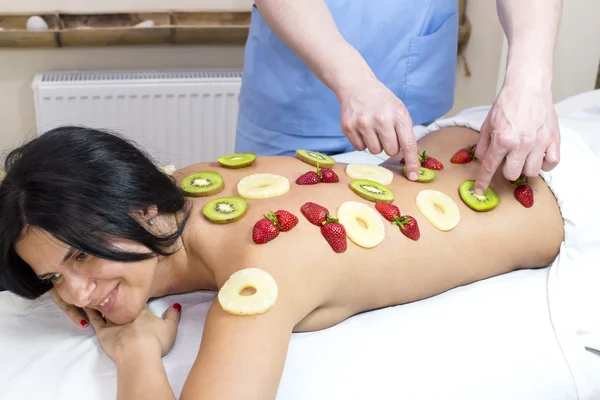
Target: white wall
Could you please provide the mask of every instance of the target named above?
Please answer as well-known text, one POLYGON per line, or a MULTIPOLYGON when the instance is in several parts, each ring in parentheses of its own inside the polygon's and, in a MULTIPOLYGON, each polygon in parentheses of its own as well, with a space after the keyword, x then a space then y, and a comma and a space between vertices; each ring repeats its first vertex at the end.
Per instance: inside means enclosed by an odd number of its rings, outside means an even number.
POLYGON ((0 122, 0 158, 4 149, 14 147, 35 134, 36 130, 33 97, 31 82, 36 72, 53 70, 94 69, 135 69, 218 68, 241 68, 243 64, 243 46, 179 46, 164 47, 122 47, 81 49, 67 48, 58 49, 8 50, 0 50, 0 122))

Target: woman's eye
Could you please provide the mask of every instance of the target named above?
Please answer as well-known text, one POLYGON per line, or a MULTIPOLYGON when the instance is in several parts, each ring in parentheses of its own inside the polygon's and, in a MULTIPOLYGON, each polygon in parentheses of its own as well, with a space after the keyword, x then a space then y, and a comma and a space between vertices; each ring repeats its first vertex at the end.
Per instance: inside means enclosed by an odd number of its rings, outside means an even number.
POLYGON ((51 277, 49 279, 50 281, 55 282, 62 276, 60 273, 57 273, 55 274, 51 277))
POLYGON ((87 257, 87 253, 85 253, 81 252, 75 256, 75 260, 80 262, 85 260, 87 257))

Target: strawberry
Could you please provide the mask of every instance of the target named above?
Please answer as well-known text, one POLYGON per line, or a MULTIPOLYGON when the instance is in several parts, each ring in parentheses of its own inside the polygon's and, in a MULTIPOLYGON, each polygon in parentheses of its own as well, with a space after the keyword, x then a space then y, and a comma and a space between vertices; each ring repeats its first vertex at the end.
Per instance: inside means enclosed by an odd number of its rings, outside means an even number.
POLYGON ((320 176, 314 171, 310 171, 306 173, 297 178, 296 183, 300 185, 313 185, 319 183, 321 180, 320 176))
POLYGON ((280 231, 286 232, 290 230, 297 225, 298 219, 295 215, 285 210, 279 210, 274 213, 278 224, 280 226, 278 227, 280 231))
POLYGON ((427 156, 425 151, 423 151, 423 153, 419 155, 419 159, 422 167, 434 170, 443 170, 443 164, 438 160, 432 157, 428 156, 427 156))
POLYGON ((344 226, 338 222, 338 219, 328 216, 324 224, 321 228, 321 232, 324 237, 334 251, 334 252, 339 253, 345 252, 347 248, 347 244, 346 233, 344 226))
POLYGON ((319 174, 321 178, 321 182, 328 183, 334 183, 339 182, 339 178, 337 174, 332 170, 334 169, 327 168, 323 168, 316 172, 319 174))
POLYGON ((388 203, 384 202, 376 202, 375 207, 380 214, 388 221, 393 223, 397 219, 395 218, 401 216, 399 208, 393 204, 388 203))
POLYGON ((417 241, 420 237, 420 231, 416 219, 411 216, 405 215, 400 217, 396 223, 400 228, 401 232, 407 237, 411 239, 417 241))
POLYGON ((524 207, 529 208, 533 205, 534 201, 534 195, 532 187, 527 183, 527 178, 522 175, 520 178, 515 181, 513 181, 514 193, 515 198, 521 203, 524 207))
POLYGON ((276 238, 279 234, 279 229, 277 225, 270 219, 266 215, 266 217, 256 222, 253 229, 253 241, 258 244, 263 244, 268 242, 276 238))
POLYGON ((405 158, 404 157, 402 158, 401 159, 399 163, 401 164, 405 164, 405 158))
POLYGON ((475 155, 476 145, 473 145, 466 148, 461 149, 454 154, 451 159, 451 163, 460 164, 465 164, 470 162, 476 159, 475 155))
POLYGON ((308 221, 314 225, 321 227, 326 220, 329 213, 326 207, 324 207, 312 202, 307 202, 301 207, 301 211, 308 221))

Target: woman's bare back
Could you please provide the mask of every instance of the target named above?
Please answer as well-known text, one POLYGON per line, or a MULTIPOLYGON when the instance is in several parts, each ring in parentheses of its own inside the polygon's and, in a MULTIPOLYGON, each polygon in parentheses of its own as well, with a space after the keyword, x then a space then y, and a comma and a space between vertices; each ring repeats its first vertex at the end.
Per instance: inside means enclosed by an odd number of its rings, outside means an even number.
POLYGON ((419 241, 410 240, 401 233, 398 227, 384 220, 385 237, 382 243, 371 249, 362 248, 348 240, 348 249, 343 253, 335 253, 320 233, 320 229, 307 221, 299 210, 308 201, 325 206, 334 217, 338 207, 345 201, 356 201, 375 207, 373 203, 359 197, 347 186, 351 180, 345 173, 345 165, 338 163, 333 167, 340 179, 339 183, 321 183, 311 186, 300 186, 295 183, 297 177, 314 168, 293 157, 259 157, 253 166, 237 170, 221 168, 217 163, 196 164, 175 173, 178 179, 192 172, 204 170, 217 170, 225 179, 225 190, 211 197, 194 199, 194 211, 186 238, 188 253, 205 264, 213 273, 219 288, 236 270, 257 266, 274 276, 283 291, 293 286, 295 312, 298 316, 294 331, 322 330, 360 312, 420 300, 462 285, 517 269, 547 266, 558 253, 563 236, 563 222, 554 196, 540 177, 528 180, 535 191, 535 205, 526 209, 514 198, 512 185, 498 171, 491 184, 501 198, 497 208, 489 212, 478 213, 467 207, 459 198, 458 187, 462 181, 474 178, 480 164, 476 162, 461 165, 449 163, 450 158, 458 149, 476 143, 478 133, 466 128, 457 127, 444 129, 430 134, 418 142, 420 152, 424 151, 444 163, 444 170, 438 172, 435 181, 428 183, 412 182, 403 177, 397 156, 384 165, 394 171, 394 181, 388 186, 395 194, 394 204, 398 206, 402 214, 412 215, 418 222, 421 233, 419 241), (225 225, 212 224, 201 216, 201 207, 213 198, 237 195, 236 185, 241 178, 254 173, 275 173, 289 178, 291 190, 283 196, 259 200, 248 200, 249 210, 241 220, 225 225), (428 222, 415 205, 415 197, 423 189, 436 189, 450 196, 456 203, 460 212, 460 223, 450 232, 439 231, 428 222), (293 231, 280 233, 273 241, 259 245, 252 241, 252 227, 264 214, 281 209, 289 210, 300 219, 293 231))

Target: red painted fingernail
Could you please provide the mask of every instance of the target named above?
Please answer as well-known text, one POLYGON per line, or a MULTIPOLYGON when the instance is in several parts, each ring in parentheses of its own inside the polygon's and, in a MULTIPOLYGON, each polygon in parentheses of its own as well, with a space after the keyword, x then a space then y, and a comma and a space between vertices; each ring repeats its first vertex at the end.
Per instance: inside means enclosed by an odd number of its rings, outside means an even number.
POLYGON ((179 303, 175 303, 173 306, 173 308, 179 312, 181 312, 182 308, 182 307, 179 303))
POLYGON ((80 324, 82 327, 87 327, 88 323, 86 320, 82 320, 81 319, 80 324))

